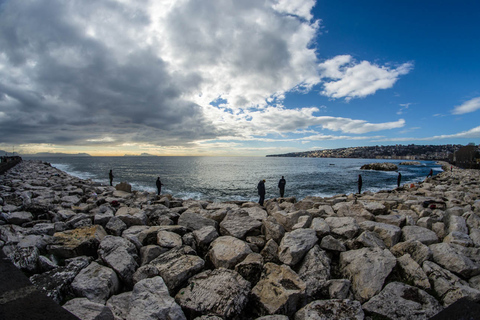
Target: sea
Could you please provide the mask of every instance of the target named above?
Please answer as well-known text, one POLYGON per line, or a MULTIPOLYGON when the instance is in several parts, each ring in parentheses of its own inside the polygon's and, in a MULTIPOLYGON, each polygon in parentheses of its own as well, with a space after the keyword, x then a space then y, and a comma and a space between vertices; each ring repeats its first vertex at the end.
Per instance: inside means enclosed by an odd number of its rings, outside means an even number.
POLYGON ((124 182, 131 184, 133 190, 156 192, 156 180, 159 176, 163 185, 161 193, 168 193, 177 198, 186 199, 206 200, 221 202, 234 200, 247 201, 258 201, 257 186, 259 181, 265 179, 266 199, 279 196, 278 181, 283 175, 286 180, 285 197, 293 196, 300 200, 308 196, 328 197, 340 194, 356 193, 358 175, 362 174, 363 186, 362 191, 373 191, 396 189, 398 172, 359 170, 362 165, 375 162, 391 162, 397 164, 402 175, 401 185, 422 182, 431 170, 436 174, 442 171, 441 166, 433 161, 420 161, 420 165, 399 165, 403 160, 314 158, 284 157, 199 157, 125 156, 123 157, 63 157, 23 158, 42 160, 63 171, 82 179, 89 179, 107 185, 109 184, 108 172, 112 169, 114 175, 113 184, 124 182))

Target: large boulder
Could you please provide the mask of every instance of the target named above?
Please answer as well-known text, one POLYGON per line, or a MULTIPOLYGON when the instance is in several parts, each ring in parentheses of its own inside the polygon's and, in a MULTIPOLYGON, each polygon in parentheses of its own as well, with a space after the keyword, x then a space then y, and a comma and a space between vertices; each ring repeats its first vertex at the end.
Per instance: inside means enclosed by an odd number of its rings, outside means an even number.
POLYGON ((424 290, 428 290, 431 288, 430 283, 428 277, 424 271, 418 263, 414 260, 413 260, 409 254, 405 254, 397 259, 398 269, 402 276, 402 278, 413 284, 418 287, 424 290))
POLYGON ((128 227, 136 225, 146 225, 147 223, 147 217, 146 212, 138 208, 128 207, 122 207, 117 210, 117 211, 115 215, 117 217, 123 221, 128 227))
POLYGON ((294 271, 289 267, 285 265, 280 266, 272 263, 266 263, 260 280, 251 292, 252 297, 256 310, 259 315, 277 314, 292 315, 298 308, 299 303, 304 299, 306 289, 306 285, 294 271))
POLYGON ((142 280, 135 284, 130 300, 130 309, 126 320, 154 320, 158 319, 181 320, 187 320, 181 308, 169 294, 169 291, 162 278, 157 276, 157 277, 142 280))
POLYGON ((396 257, 399 257, 408 254, 420 265, 422 265, 424 261, 431 259, 432 255, 432 251, 428 246, 417 240, 410 240, 412 241, 401 242, 392 247, 390 250, 396 257))
POLYGON ((69 301, 63 305, 64 310, 65 309, 80 319, 110 320, 114 320, 115 319, 113 314, 109 307, 105 306, 103 303, 99 303, 91 301, 86 298, 76 298, 69 301))
POLYGON ((47 246, 47 251, 60 257, 65 258, 70 258, 83 255, 92 256, 96 257, 99 243, 107 235, 105 231, 101 226, 96 225, 94 226, 81 228, 54 233, 53 243, 47 246))
POLYGON ((466 278, 469 278, 474 276, 480 274, 480 266, 474 262, 466 256, 461 253, 458 249, 447 243, 440 243, 436 244, 433 244, 428 247, 432 250, 433 257, 433 261, 438 264, 450 271, 454 273, 458 274, 466 278))
POLYGON ((332 235, 334 235, 348 239, 351 239, 356 236, 356 235, 360 229, 354 217, 327 217, 325 220, 329 227, 332 235))
POLYGON ((406 226, 402 228, 402 241, 419 241, 424 244, 428 245, 439 242, 438 237, 435 232, 426 228, 418 226, 406 226))
POLYGON ((306 293, 307 297, 314 298, 319 296, 321 288, 323 283, 330 279, 331 273, 331 260, 326 253, 316 244, 312 249, 310 249, 299 266, 298 270, 298 274, 303 281, 305 282, 306 286, 306 293))
POLYGON ((247 303, 250 290, 250 283, 247 281, 235 271, 223 268, 205 271, 193 277, 188 281, 188 285, 179 291, 175 297, 176 302, 184 309, 188 317, 193 319, 194 316, 205 314, 220 316, 225 319, 229 319, 233 317, 238 317, 243 311, 247 303))
POLYGON ((295 313, 294 320, 303 320, 316 319, 320 320, 335 319, 339 319, 364 320, 364 313, 362 309, 362 305, 358 301, 346 299, 345 300, 337 299, 333 299, 331 300, 320 300, 314 301, 304 307, 295 313))
POLYGON ((111 295, 118 293, 120 285, 117 275, 112 269, 102 266, 95 262, 92 262, 89 266, 81 270, 77 276, 76 276, 71 285, 75 294, 80 297, 85 297, 92 301, 104 304, 111 295))
POLYGON ((399 242, 402 232, 400 228, 396 226, 389 224, 377 222, 370 221, 366 221, 359 224, 362 229, 374 232, 381 238, 386 246, 390 248, 399 242))
POLYGON ((439 302, 433 297, 421 289, 398 282, 391 282, 379 294, 375 296, 363 305, 364 310, 374 315, 383 317, 390 318, 394 315, 395 319, 404 320, 414 320, 418 319, 425 320, 429 319, 443 309, 439 302))
POLYGON ((267 241, 271 239, 273 239, 276 243, 280 243, 285 233, 285 228, 279 223, 277 221, 274 217, 269 216, 267 219, 263 220, 263 224, 262 228, 263 234, 264 234, 267 241))
POLYGON ((211 226, 217 228, 217 222, 214 220, 207 218, 203 217, 200 215, 196 213, 188 211, 184 212, 178 219, 178 225, 183 226, 191 230, 198 230, 204 227, 211 226))
POLYGON ((343 276, 352 282, 352 288, 354 292, 355 298, 361 302, 364 302, 380 292, 386 279, 396 264, 396 259, 388 249, 381 249, 377 247, 370 247, 357 250, 352 250, 341 253, 339 262, 340 266, 340 270, 343 276))
POLYGON ((216 268, 223 267, 229 269, 234 268, 236 264, 240 262, 249 254, 253 252, 250 248, 247 243, 234 237, 228 236, 221 236, 214 240, 211 244, 208 256, 210 260, 216 268))
POLYGON ((220 224, 220 231, 221 235, 227 236, 231 236, 235 237, 239 239, 244 239, 248 233, 248 235, 256 235, 260 233, 260 227, 262 226, 262 222, 249 216, 247 212, 242 209, 234 211, 229 211, 226 216, 220 224))
POLYGON ((279 259, 284 263, 291 266, 295 265, 300 262, 303 257, 307 251, 311 249, 316 243, 318 239, 314 230, 310 229, 299 229, 286 233, 281 242, 279 248, 279 259))
POLYGON ((127 286, 131 287, 133 284, 133 275, 138 266, 137 260, 139 260, 136 247, 131 242, 124 238, 112 236, 106 236, 100 243, 98 251, 99 257, 110 267, 116 272, 119 277, 127 286))
POLYGON ((169 251, 158 256, 158 257, 151 261, 149 265, 153 266, 157 269, 159 274, 163 279, 169 290, 173 293, 187 281, 191 277, 203 270, 205 264, 204 260, 197 256, 195 251, 190 246, 180 246, 182 247, 177 247, 169 251))

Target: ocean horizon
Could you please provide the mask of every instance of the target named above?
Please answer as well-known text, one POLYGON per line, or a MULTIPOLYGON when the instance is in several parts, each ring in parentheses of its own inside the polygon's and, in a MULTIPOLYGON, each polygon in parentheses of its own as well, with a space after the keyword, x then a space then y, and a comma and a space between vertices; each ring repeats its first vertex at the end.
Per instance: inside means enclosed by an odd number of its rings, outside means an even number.
POLYGON ((87 179, 107 185, 109 184, 108 173, 111 168, 114 174, 113 185, 123 182, 127 182, 132 185, 132 189, 139 191, 156 192, 155 180, 160 177, 163 185, 162 192, 171 194, 177 198, 185 199, 208 200, 216 202, 231 201, 258 201, 257 185, 260 180, 266 179, 266 198, 279 197, 278 180, 285 175, 286 182, 285 197, 295 197, 300 200, 308 196, 328 197, 340 194, 356 193, 358 174, 362 175, 363 185, 362 192, 367 191, 377 192, 381 190, 390 190, 396 188, 398 172, 402 174, 402 185, 423 181, 431 169, 437 174, 442 171, 441 166, 434 161, 419 161, 421 165, 399 165, 399 163, 409 160, 318 158, 250 157, 146 156, 101 157, 91 156, 87 157, 24 157, 24 159, 41 160, 73 176, 83 179, 87 179), (398 171, 382 171, 360 170, 361 165, 375 162, 390 162, 398 165, 398 171))

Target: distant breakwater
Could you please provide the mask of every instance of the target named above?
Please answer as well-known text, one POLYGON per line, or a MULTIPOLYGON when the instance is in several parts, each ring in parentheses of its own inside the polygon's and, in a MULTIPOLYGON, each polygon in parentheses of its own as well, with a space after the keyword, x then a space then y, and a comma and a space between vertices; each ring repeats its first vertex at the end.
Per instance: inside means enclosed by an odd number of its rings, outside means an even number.
POLYGON ((299 201, 292 197, 267 199, 264 207, 249 201, 220 202, 178 199, 167 194, 158 196, 151 192, 127 192, 74 177, 38 161, 24 161, 0 176, 0 245, 7 256, 30 277, 31 281, 66 309, 84 319, 92 319, 101 314, 106 319, 267 319, 261 317, 275 314, 277 319, 309 319, 327 313, 337 319, 381 316, 393 319, 428 319, 463 297, 475 301, 480 300, 480 200, 480 171, 454 168, 414 185, 383 191, 325 197, 307 197, 299 201))

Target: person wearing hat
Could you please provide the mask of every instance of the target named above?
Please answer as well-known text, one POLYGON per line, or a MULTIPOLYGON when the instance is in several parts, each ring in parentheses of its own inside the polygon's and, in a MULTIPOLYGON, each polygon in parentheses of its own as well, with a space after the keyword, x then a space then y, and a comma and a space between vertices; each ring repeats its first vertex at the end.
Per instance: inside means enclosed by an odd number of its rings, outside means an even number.
POLYGON ((260 180, 257 187, 258 191, 259 199, 259 203, 262 207, 264 203, 265 193, 265 180, 260 180))

